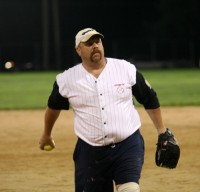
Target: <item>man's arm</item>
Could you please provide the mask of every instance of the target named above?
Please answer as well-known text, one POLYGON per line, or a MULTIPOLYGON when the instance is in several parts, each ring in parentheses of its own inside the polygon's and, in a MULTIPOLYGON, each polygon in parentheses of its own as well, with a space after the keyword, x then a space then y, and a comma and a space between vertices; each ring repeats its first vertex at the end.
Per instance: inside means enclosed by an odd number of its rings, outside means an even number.
POLYGON ((53 149, 55 146, 55 144, 53 140, 52 133, 53 127, 56 121, 60 114, 60 110, 55 110, 48 107, 47 108, 45 113, 44 122, 44 128, 42 136, 40 139, 39 143, 40 147, 40 149, 44 150, 44 146, 46 145, 50 145, 53 149))
POLYGON ((136 83, 132 88, 133 95, 134 95, 137 101, 143 105, 145 109, 153 123, 158 132, 158 134, 164 133, 166 131, 166 127, 165 129, 162 119, 162 116, 159 102, 156 92, 151 87, 147 81, 146 81, 141 73, 137 71, 136 74, 136 83))
POLYGON ((154 125, 158 132, 158 134, 164 133, 166 130, 166 129, 163 123, 162 118, 160 107, 156 109, 146 109, 146 111, 151 119, 154 125))
POLYGON ((139 103, 143 104, 144 107, 151 119, 158 133, 157 148, 156 146, 155 161, 157 166, 169 168, 175 168, 177 165, 180 155, 180 149, 174 136, 170 130, 169 128, 165 128, 163 123, 161 111, 159 101, 155 92, 148 83, 138 71, 136 74, 136 83, 132 88, 133 95, 134 95, 139 103))
POLYGON ((44 150, 44 146, 46 145, 50 145, 53 148, 55 148, 55 144, 52 137, 52 130, 55 123, 60 114, 61 110, 68 110, 69 108, 69 103, 68 99, 63 97, 59 92, 59 88, 57 82, 55 81, 52 92, 51 93, 48 100, 48 107, 46 108, 44 120, 44 128, 42 136, 40 139, 39 144, 40 149, 44 150))
POLYGON ((48 107, 47 108, 45 114, 44 122, 45 124, 44 129, 44 133, 49 136, 51 135, 52 129, 56 121, 59 116, 60 112, 60 110, 55 110, 48 107))

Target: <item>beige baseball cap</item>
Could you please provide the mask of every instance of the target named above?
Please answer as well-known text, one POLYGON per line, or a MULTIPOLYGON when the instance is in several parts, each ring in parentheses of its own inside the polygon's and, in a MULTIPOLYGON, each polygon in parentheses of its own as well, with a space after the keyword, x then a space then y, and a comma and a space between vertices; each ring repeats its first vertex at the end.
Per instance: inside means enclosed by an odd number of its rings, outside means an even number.
POLYGON ((80 43, 81 42, 85 42, 91 38, 91 37, 95 35, 98 35, 103 38, 105 37, 100 33, 95 30, 95 29, 90 28, 86 28, 78 32, 75 38, 75 48, 77 48, 80 43))

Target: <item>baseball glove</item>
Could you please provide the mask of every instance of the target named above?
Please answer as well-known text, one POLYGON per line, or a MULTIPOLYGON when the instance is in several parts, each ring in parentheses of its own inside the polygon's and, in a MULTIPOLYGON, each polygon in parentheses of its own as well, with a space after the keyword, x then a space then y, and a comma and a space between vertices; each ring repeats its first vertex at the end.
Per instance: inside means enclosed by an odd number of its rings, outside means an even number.
POLYGON ((166 132, 162 134, 159 135, 158 138, 157 146, 155 156, 155 161, 157 166, 162 167, 168 168, 173 169, 171 168, 176 168, 180 155, 180 148, 176 142, 172 133, 168 127, 166 131, 166 132))

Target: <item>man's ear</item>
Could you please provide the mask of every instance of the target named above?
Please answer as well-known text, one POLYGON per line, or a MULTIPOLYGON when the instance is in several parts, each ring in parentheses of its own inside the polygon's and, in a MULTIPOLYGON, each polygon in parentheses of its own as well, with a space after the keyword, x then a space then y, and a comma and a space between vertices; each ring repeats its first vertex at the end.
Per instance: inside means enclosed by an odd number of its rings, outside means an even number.
POLYGON ((77 54, 80 56, 81 56, 81 50, 78 46, 76 49, 77 54))

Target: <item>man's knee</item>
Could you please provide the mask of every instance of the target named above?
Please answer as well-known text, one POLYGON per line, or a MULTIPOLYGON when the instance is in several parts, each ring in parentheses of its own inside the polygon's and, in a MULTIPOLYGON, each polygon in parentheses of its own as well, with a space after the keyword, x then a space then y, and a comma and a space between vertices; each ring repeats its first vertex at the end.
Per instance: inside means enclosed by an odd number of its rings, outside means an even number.
POLYGON ((123 184, 119 186, 118 191, 119 192, 140 192, 140 189, 138 184, 134 182, 129 182, 124 184, 123 184))

